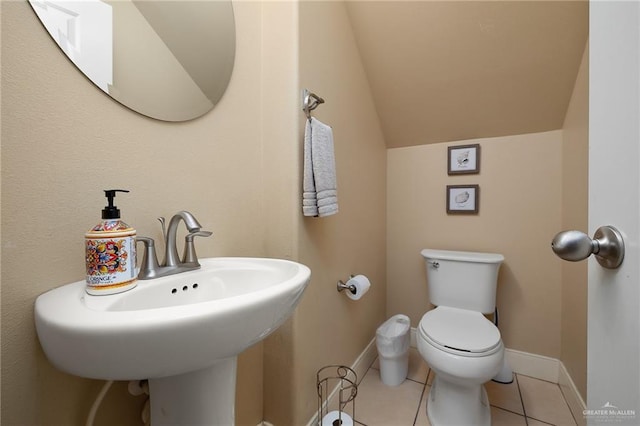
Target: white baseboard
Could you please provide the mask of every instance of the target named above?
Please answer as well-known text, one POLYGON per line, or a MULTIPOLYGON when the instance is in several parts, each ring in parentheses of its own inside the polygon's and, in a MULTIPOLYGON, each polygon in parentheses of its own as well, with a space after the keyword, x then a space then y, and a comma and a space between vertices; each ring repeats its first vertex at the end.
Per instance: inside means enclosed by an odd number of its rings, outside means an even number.
POLYGON ((586 426, 586 419, 583 412, 586 410, 586 404, 579 392, 567 370, 563 363, 560 363, 559 376, 558 383, 568 405, 578 426, 586 426))
POLYGON ((505 356, 509 364, 514 372, 535 378, 555 383, 559 383, 559 370, 561 362, 557 359, 535 354, 520 351, 506 348, 505 351, 505 356))
POLYGON ((355 372, 358 379, 358 384, 363 378, 369 368, 373 363, 378 356, 376 344, 376 338, 374 337, 356 360, 351 367, 355 372))

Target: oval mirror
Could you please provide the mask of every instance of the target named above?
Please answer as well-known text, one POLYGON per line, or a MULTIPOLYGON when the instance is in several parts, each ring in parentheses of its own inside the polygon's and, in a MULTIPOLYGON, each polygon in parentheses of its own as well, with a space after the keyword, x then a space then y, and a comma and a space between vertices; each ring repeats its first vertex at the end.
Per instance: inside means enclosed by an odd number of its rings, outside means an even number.
POLYGON ((231 1, 166 0, 29 0, 31 6, 46 29, 66 55, 93 83, 120 103, 146 116, 165 121, 184 121, 196 118, 211 110, 224 94, 232 73, 235 55, 235 25, 231 1))

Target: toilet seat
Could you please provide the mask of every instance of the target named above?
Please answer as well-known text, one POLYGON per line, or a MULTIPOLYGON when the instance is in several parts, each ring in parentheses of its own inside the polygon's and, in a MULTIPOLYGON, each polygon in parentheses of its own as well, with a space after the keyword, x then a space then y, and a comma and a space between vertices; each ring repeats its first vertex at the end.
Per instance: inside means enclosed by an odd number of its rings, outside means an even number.
POLYGON ((440 306, 424 314, 419 326, 420 335, 428 342, 440 350, 461 356, 471 357, 486 356, 493 354, 501 348, 501 336, 498 328, 481 313, 462 309, 440 306))

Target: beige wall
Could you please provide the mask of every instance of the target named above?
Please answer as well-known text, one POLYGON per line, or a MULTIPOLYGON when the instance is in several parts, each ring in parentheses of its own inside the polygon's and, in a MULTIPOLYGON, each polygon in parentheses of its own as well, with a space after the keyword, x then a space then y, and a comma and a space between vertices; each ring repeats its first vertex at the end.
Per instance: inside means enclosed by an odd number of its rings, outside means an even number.
MULTIPOLYGON (((385 207, 386 151, 366 79, 352 35, 344 4, 340 2, 300 2, 299 7, 299 64, 300 86, 296 94, 300 100, 302 88, 307 88, 327 100, 314 111, 314 116, 333 127, 338 183, 339 214, 323 218, 305 218, 299 221, 299 260, 312 268, 312 279, 304 297, 292 320, 265 344, 265 390, 265 419, 277 425, 305 425, 317 409, 316 373, 319 368, 332 363, 351 365, 375 335, 375 329, 385 318, 385 207), (336 281, 347 279, 350 274, 366 274, 372 282, 372 289, 360 301, 354 302, 336 291, 336 281), (291 354, 275 350, 279 345, 292 349, 291 354), (331 27, 331 31, 318 30, 331 27)), ((299 132, 297 142, 300 147, 305 117, 297 105, 299 132)))
MULTIPOLYGON (((567 113, 563 128, 562 179, 562 229, 574 229, 588 232, 588 79, 588 45, 587 45, 567 113)), ((587 384, 587 262, 562 262, 562 306, 561 329, 562 337, 561 358, 583 399, 586 400, 587 384)))
POLYGON ((560 356, 561 283, 559 263, 549 248, 550 239, 561 226, 561 169, 562 131, 552 132, 460 141, 452 143, 393 149, 388 150, 387 209, 387 314, 404 313, 410 316, 415 327, 429 306, 423 260, 419 253, 423 248, 496 252, 506 256, 499 277, 497 302, 500 312, 500 327, 506 347, 556 358, 560 356), (481 169, 478 175, 447 176, 447 146, 479 142, 481 146, 481 169), (445 187, 450 184, 480 184, 479 215, 447 215, 445 208, 445 187))
MULTIPOLYGON (((42 27, 27 2, 2 2, 2 334, 2 425, 82 425, 102 382, 77 378, 55 370, 43 356, 33 327, 33 304, 37 295, 59 285, 84 278, 83 233, 97 222, 104 203, 102 190, 110 187, 129 188, 132 193, 116 198, 125 220, 138 229, 138 233, 160 239, 161 233, 155 218, 160 215, 169 216, 181 209, 191 210, 206 228, 214 231, 214 237, 197 242, 200 256, 241 255, 258 256, 266 254, 265 238, 270 201, 263 192, 263 176, 279 173, 277 165, 263 162, 266 141, 274 131, 263 124, 261 96, 263 85, 261 70, 264 59, 260 41, 262 29, 262 4, 243 2, 234 3, 238 35, 235 71, 228 91, 215 110, 200 119, 176 125, 152 120, 131 112, 100 92, 65 58, 42 27)), ((238 424, 255 425, 262 419, 262 348, 259 344, 240 357, 238 391, 238 424)), ((97 425, 138 424, 142 400, 127 396, 125 383, 112 389, 98 415, 97 425)), ((277 234, 268 246, 280 246, 277 234)), ((277 49, 269 58, 278 62, 277 49)))

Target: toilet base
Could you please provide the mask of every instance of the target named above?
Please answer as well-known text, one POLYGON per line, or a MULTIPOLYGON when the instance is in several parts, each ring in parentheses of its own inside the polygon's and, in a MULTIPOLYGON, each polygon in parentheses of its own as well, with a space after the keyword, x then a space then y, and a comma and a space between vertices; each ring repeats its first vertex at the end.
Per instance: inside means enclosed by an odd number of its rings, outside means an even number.
POLYGON ((491 416, 489 403, 486 391, 483 385, 467 386, 462 386, 441 380, 436 375, 432 384, 427 401, 427 414, 429 421, 432 426, 453 426, 466 425, 491 426, 491 416))

